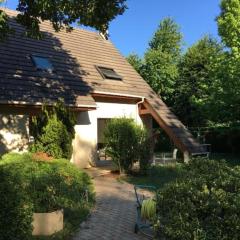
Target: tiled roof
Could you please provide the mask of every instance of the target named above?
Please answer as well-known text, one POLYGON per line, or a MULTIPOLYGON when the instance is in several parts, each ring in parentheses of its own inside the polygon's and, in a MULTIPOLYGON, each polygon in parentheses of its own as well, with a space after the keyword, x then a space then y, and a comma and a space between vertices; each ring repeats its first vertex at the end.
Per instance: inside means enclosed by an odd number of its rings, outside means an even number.
POLYGON ((77 29, 69 33, 63 31, 59 32, 55 32, 49 22, 42 22, 41 29, 45 37, 41 40, 36 40, 28 38, 23 35, 25 29, 15 22, 13 18, 17 15, 17 11, 5 10, 10 17, 10 23, 15 29, 15 34, 11 35, 7 41, 0 44, 0 103, 12 103, 17 102, 27 104, 40 104, 44 102, 53 103, 59 98, 64 98, 66 104, 78 107, 83 106, 95 106, 95 102, 90 93, 99 92, 108 94, 137 95, 145 98, 159 118, 161 123, 170 135, 176 137, 181 143, 181 149, 193 149, 200 146, 199 145, 185 127, 169 109, 161 99, 132 67, 113 45, 110 41, 103 39, 98 33, 77 29), (48 57, 52 62, 54 69, 54 73, 46 73, 37 71, 30 57, 34 54, 48 57), (103 78, 95 66, 100 66, 114 69, 124 79, 121 81, 107 80, 103 78))

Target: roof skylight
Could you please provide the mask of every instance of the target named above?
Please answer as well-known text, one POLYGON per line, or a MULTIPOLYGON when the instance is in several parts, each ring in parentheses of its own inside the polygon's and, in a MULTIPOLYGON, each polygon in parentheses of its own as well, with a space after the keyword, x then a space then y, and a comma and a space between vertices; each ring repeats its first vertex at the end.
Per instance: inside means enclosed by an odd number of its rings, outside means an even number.
POLYGON ((103 78, 107 79, 116 80, 122 80, 122 77, 115 72, 114 69, 110 68, 97 66, 98 71, 99 71, 103 78))
POLYGON ((51 62, 47 57, 33 55, 31 56, 35 66, 36 66, 37 70, 45 71, 49 72, 53 72, 53 66, 51 62))

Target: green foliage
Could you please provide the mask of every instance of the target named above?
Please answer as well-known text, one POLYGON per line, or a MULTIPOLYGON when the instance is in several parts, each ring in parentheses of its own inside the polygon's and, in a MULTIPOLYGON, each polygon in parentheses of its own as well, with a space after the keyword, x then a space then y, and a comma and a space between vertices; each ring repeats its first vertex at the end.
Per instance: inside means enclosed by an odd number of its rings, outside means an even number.
POLYGON ((223 122, 227 123, 231 122, 235 122, 239 121, 240 111, 239 105, 240 101, 240 89, 239 80, 240 76, 239 72, 240 62, 239 22, 240 4, 239 0, 221 0, 221 11, 219 16, 217 19, 219 34, 227 48, 224 55, 218 58, 218 60, 214 66, 214 86, 212 90, 211 101, 211 108, 209 112, 214 122, 222 123, 223 122))
POLYGON ((179 30, 179 26, 175 23, 173 19, 169 18, 165 18, 160 22, 159 26, 152 39, 149 43, 149 48, 146 52, 143 59, 140 59, 136 54, 130 55, 127 59, 129 62, 135 69, 149 84, 157 94, 161 95, 162 99, 166 101, 167 105, 172 103, 172 96, 174 92, 175 88, 175 84, 176 80, 179 76, 177 63, 178 63, 180 57, 182 40, 182 36, 179 30))
MULTIPOLYGON (((82 1, 53 1, 43 0, 35 1, 19 0, 17 10, 21 12, 17 17, 18 22, 26 27, 26 35, 31 37, 40 38, 42 37, 39 26, 40 21, 44 21, 49 20, 56 31, 61 31, 64 27, 68 31, 72 30, 72 24, 75 23, 82 25, 93 27, 102 32, 106 33, 110 21, 114 19, 118 15, 123 14, 126 8, 125 0, 104 0, 82 1)), ((5 29, 6 21, 5 19, 3 22, 0 22, 0 30, 5 29)), ((0 31, 0 37, 4 32, 0 31)))
POLYGON ((175 60, 171 54, 163 52, 160 50, 151 49, 146 52, 146 53, 144 57, 145 61, 145 64, 142 70, 142 75, 144 78, 149 84, 157 94, 159 94, 166 103, 171 103, 172 99, 172 96, 175 89, 175 84, 176 80, 178 77, 178 68, 175 60))
POLYGON ((204 133, 206 141, 211 143, 211 150, 212 152, 225 153, 229 153, 234 154, 236 155, 240 153, 240 124, 238 123, 239 124, 234 124, 224 125, 209 127, 205 133, 204 133))
MULTIPOLYGON (((7 21, 8 21, 8 17, 4 11, 2 10, 0 10, 0 42, 6 39, 8 34, 12 32, 12 29, 8 26, 7 21)), ((1 0, 0 3, 1 6, 1 2, 4 2, 1 0)))
POLYGON ((137 128, 136 124, 135 124, 133 119, 129 119, 124 117, 122 118, 114 118, 109 121, 106 127, 104 132, 104 136, 107 148, 107 153, 112 159, 116 165, 119 169, 121 173, 127 172, 131 169, 134 162, 137 161, 138 153, 138 136, 136 128, 137 128))
POLYGON ((124 118, 117 118, 111 119, 108 123, 104 132, 104 136, 106 144, 107 150, 107 154, 111 157, 121 173, 130 171, 132 167, 133 163, 139 161, 140 169, 141 172, 145 174, 148 169, 150 164, 151 150, 151 140, 148 133, 147 129, 144 128, 136 124, 133 119, 124 118))
POLYGON ((69 109, 65 107, 63 101, 59 101, 53 108, 48 108, 45 106, 43 106, 41 114, 38 115, 32 118, 32 122, 30 132, 34 136, 35 142, 31 147, 31 151, 35 152, 39 151, 43 151, 56 158, 65 158, 70 159, 72 152, 72 140, 75 134, 74 127, 76 120, 74 115, 69 109))
POLYGON ((158 29, 155 33, 152 39, 149 43, 150 49, 154 50, 158 50, 161 52, 169 54, 175 57, 179 57, 181 50, 182 38, 182 34, 180 33, 180 29, 179 27, 172 18, 164 18, 160 23, 158 29))
POLYGON ((221 12, 217 19, 218 25, 218 30, 223 42, 227 45, 226 46, 230 48, 234 54, 237 54, 239 58, 240 56, 240 43, 239 39, 240 29, 240 1, 238 0, 221 0, 221 6, 220 4, 221 12))
POLYGON ((126 58, 127 60, 139 74, 141 74, 141 70, 143 66, 143 62, 141 58, 136 54, 132 53, 134 54, 131 54, 126 58))
POLYGON ((72 150, 72 140, 68 133, 66 128, 64 124, 60 121, 59 121, 55 115, 54 115, 48 119, 48 121, 47 125, 43 128, 43 132, 41 136, 38 138, 37 142, 33 145, 32 150, 35 152, 44 152, 56 158, 65 158, 69 159, 71 158, 72 150))
POLYGON ((175 112, 180 118, 183 122, 189 126, 205 126, 209 120, 211 120, 209 113, 210 108, 211 110, 210 101, 210 97, 213 93, 214 89, 214 71, 213 73, 214 65, 218 60, 218 59, 223 53, 222 46, 214 39, 210 37, 206 36, 200 40, 195 44, 187 50, 187 52, 183 55, 179 64, 179 77, 175 84, 174 101, 174 108, 175 112))
POLYGON ((136 127, 138 138, 138 150, 139 158, 138 156, 139 164, 139 165, 141 173, 147 173, 150 167, 150 161, 152 145, 153 145, 152 141, 146 128, 138 127, 136 127))
POLYGON ((211 160, 195 159, 190 162, 185 168, 184 174, 178 180, 167 185, 158 192, 158 216, 160 221, 160 225, 158 233, 161 237, 165 237, 170 240, 176 239, 199 239, 210 240, 231 239, 235 240, 239 239, 240 229, 240 207, 239 203, 240 195, 239 196, 240 184, 239 182, 240 172, 238 168, 233 169, 228 167, 225 162, 219 162, 211 160))
POLYGON ((6 168, 0 164, 0 193, 1 197, 0 212, 0 240, 5 240, 9 239, 13 240, 24 239, 26 240, 31 239, 32 231, 32 214, 33 209, 32 204, 29 198, 24 189, 25 183, 19 175, 14 172, 12 168, 6 168))
MULTIPOLYGON (((78 169, 68 161, 63 159, 57 160, 53 160, 48 162, 34 159, 25 154, 7 154, 0 162, 0 193, 2 197, 0 208, 0 234, 0 239, 30 239, 32 228, 31 224, 33 212, 50 212, 57 209, 64 209, 65 225, 69 231, 73 231, 78 226, 80 221, 86 213, 94 200, 93 188, 91 180, 87 174, 78 169), (76 214, 85 214, 82 216, 76 216, 76 214), (88 202, 86 196, 86 192, 88 192, 88 202)), ((71 233, 64 230, 64 237, 71 233)))

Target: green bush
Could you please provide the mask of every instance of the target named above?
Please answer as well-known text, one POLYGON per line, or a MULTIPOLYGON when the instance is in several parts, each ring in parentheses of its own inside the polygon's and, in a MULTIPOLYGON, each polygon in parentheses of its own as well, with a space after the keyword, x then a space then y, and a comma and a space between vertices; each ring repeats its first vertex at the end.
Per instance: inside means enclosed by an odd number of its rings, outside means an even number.
POLYGON ((54 116, 49 117, 47 124, 43 129, 41 135, 31 149, 35 152, 44 152, 55 158, 67 158, 67 159, 71 158, 72 150, 72 140, 68 133, 66 128, 64 124, 60 121, 57 119, 56 115, 52 115, 54 116))
POLYGON ((23 179, 11 169, 0 166, 0 194, 1 198, 0 203, 0 240, 15 240, 24 239, 26 240, 31 239, 32 231, 32 219, 33 209, 32 204, 29 198, 24 189, 24 183, 23 179))
POLYGON ((76 122, 74 114, 67 108, 65 106, 63 101, 59 101, 55 106, 51 108, 44 105, 40 114, 36 116, 32 117, 32 123, 30 127, 30 133, 34 138, 35 140, 33 145, 31 145, 30 150, 34 152, 42 151, 47 153, 55 158, 67 158, 67 159, 71 158, 72 152, 72 140, 75 134, 74 126, 76 122))
POLYGON ((227 166, 225 162, 219 162, 211 160, 197 159, 191 162, 185 169, 183 176, 176 181, 169 184, 159 191, 157 199, 158 215, 160 226, 158 232, 159 240, 162 236, 170 240, 176 240, 180 239, 213 240, 228 239, 235 240, 239 239, 240 233, 240 172, 238 168, 232 169, 227 166))
POLYGON ((105 141, 107 149, 107 154, 111 157, 113 161, 119 169, 121 173, 128 172, 132 167, 134 162, 140 160, 140 166, 142 170, 146 170, 148 165, 147 161, 149 160, 149 156, 150 152, 149 143, 147 139, 147 131, 143 128, 135 123, 133 119, 129 119, 124 117, 120 118, 111 119, 108 123, 105 129, 104 134, 105 141))
POLYGON ((148 170, 150 166, 151 148, 152 141, 151 140, 149 137, 149 135, 147 129, 141 127, 137 127, 136 130, 137 130, 138 140, 138 152, 139 156, 138 157, 140 170, 143 174, 147 173, 148 170))
MULTIPOLYGON (((1 202, 1 214, 6 214, 6 219, 0 219, 0 232, 5 222, 14 222, 18 216, 11 207, 15 205, 19 208, 16 202, 18 198, 13 197, 22 193, 24 197, 21 198, 24 208, 31 206, 31 211, 36 212, 48 212, 63 208, 65 213, 74 212, 82 212, 82 210, 86 211, 93 202, 94 198, 92 182, 87 174, 81 171, 68 161, 64 159, 54 160, 46 162, 46 161, 35 160, 26 156, 26 154, 16 156, 9 154, 4 156, 4 160, 0 161, 0 170, 1 175, 0 192, 1 196, 4 196, 6 201, 1 202), (10 196, 9 194, 5 196, 6 191, 12 191, 10 196), (2 187, 2 182, 6 185, 2 187), (10 184, 9 190, 7 183, 10 184), (86 194, 88 191, 88 200, 86 194), (11 190, 11 186, 14 188, 11 190)), ((27 234, 31 229, 30 219, 32 218, 32 212, 28 211, 28 217, 26 221, 23 215, 20 216, 18 222, 26 222, 26 228, 22 227, 23 231, 27 234)), ((12 228, 10 223, 7 227, 10 233, 12 228)), ((17 239, 26 239, 28 238, 22 237, 17 236, 17 239)), ((16 238, 5 238, 3 239, 14 239, 16 238)), ((81 219, 81 216, 77 217, 81 219)))

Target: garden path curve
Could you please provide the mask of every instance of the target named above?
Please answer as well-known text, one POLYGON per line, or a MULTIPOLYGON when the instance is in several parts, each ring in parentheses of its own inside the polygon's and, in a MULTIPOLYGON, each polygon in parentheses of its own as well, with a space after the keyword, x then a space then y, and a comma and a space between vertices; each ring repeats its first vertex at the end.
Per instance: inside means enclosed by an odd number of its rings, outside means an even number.
POLYGON ((79 231, 73 239, 74 240, 146 240, 146 237, 140 233, 136 234, 134 232, 134 226, 136 218, 136 208, 135 201, 136 203, 133 187, 133 185, 126 183, 119 182, 116 178, 109 174, 104 175, 97 175, 96 172, 92 175, 95 175, 93 180, 94 182, 96 194, 96 206, 88 220, 81 225, 79 231))

